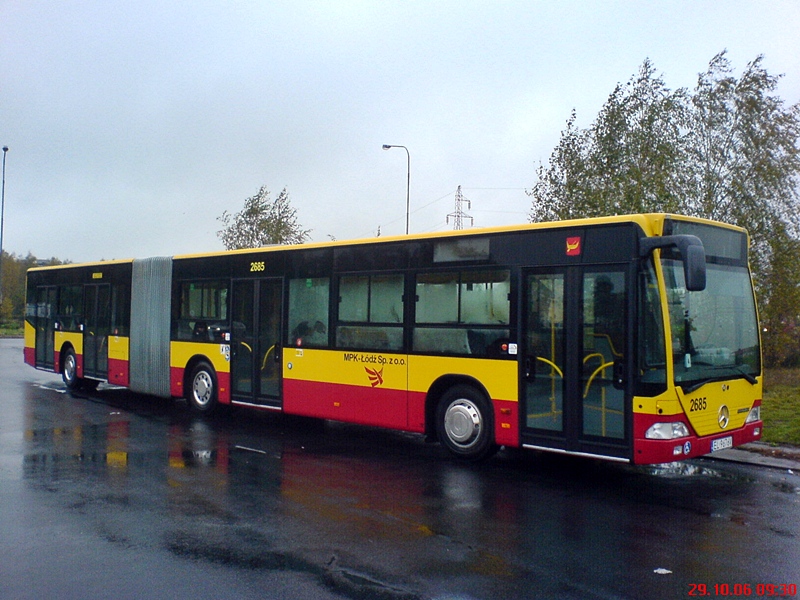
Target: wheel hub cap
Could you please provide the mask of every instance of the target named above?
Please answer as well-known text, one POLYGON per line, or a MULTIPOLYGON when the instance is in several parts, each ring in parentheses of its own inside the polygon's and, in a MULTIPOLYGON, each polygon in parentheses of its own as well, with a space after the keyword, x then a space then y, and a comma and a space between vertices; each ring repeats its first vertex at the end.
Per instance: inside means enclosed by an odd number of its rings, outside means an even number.
POLYGON ((209 396, 209 392, 211 388, 211 383, 206 374, 203 373, 198 375, 195 379, 193 388, 195 397, 199 404, 203 404, 207 403, 209 396))
POLYGON ((455 442, 464 445, 468 444, 478 436, 481 426, 480 415, 476 408, 469 403, 461 401, 452 404, 448 409, 445 418, 445 429, 449 438, 455 442))

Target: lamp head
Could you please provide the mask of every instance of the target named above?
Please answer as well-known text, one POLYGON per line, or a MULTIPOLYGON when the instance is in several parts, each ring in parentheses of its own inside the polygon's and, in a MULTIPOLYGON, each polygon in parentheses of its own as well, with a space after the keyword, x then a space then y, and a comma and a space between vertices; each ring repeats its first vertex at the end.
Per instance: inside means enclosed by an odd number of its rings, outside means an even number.
POLYGON ((385 150, 387 150, 391 148, 393 146, 385 144, 381 147, 385 150))

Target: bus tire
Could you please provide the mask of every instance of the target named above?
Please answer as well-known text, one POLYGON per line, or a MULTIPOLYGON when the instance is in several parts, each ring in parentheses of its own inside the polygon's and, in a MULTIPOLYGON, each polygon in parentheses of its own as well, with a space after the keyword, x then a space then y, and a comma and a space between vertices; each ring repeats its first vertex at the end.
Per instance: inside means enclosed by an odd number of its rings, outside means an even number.
POLYGON ((64 353, 62 365, 62 379, 68 390, 77 390, 81 384, 81 380, 77 374, 77 359, 74 351, 72 348, 68 348, 64 353))
POLYGON ((494 422, 491 404, 485 396, 470 385, 456 385, 444 393, 437 406, 436 419, 438 438, 450 452, 461 459, 477 461, 487 458, 495 453, 498 448, 494 441, 494 422))
POLYGON ((196 412, 205 414, 209 414, 215 410, 217 406, 217 398, 218 392, 216 375, 214 369, 206 361, 201 361, 194 366, 188 380, 186 390, 186 399, 191 409, 196 412))

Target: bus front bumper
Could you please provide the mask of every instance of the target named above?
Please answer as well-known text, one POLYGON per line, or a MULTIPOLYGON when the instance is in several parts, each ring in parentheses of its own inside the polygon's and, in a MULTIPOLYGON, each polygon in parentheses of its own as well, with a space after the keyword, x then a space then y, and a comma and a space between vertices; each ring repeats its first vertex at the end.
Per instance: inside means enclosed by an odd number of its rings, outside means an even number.
POLYGON ((713 435, 700 437, 693 435, 673 439, 663 440, 640 438, 635 438, 633 464, 654 464, 672 462, 702 456, 755 441, 760 440, 763 429, 763 421, 758 420, 746 424, 738 429, 713 435))

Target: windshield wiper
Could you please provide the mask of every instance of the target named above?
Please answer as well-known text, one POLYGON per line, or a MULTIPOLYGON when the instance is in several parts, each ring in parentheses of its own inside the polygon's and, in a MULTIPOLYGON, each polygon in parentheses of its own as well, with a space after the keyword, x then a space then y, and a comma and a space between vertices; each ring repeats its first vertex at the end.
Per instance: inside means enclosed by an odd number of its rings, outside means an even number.
POLYGON ((741 367, 735 367, 734 370, 736 370, 741 376, 743 378, 752 385, 754 385, 757 383, 757 379, 751 374, 747 372, 741 367))
POLYGON ((709 378, 701 380, 695 382, 690 385, 681 385, 684 391, 684 394, 690 394, 698 389, 703 386, 716 380, 716 378, 709 378))
MULTIPOLYGON (((685 386, 681 385, 684 391, 684 394, 690 394, 708 383, 725 379, 727 377, 721 376, 702 379, 685 386)), ((757 379, 751 374, 745 371, 742 367, 732 366, 724 366, 722 367, 716 367, 716 369, 731 369, 735 371, 738 376, 737 378, 742 378, 752 385, 757 384, 757 379)))

